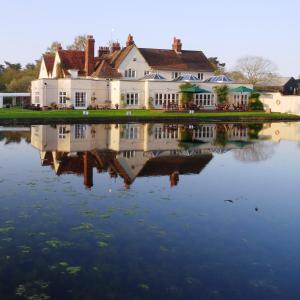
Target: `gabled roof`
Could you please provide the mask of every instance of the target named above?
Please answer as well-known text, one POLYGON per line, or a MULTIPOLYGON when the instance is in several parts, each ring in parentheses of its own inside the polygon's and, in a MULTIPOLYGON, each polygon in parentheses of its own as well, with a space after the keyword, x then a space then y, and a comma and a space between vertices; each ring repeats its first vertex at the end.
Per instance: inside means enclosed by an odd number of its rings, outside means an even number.
POLYGON ((131 45, 122 49, 116 53, 115 54, 113 58, 111 59, 111 63, 113 64, 115 68, 118 68, 130 52, 135 47, 134 43, 133 45, 131 45))
POLYGON ((121 77, 121 74, 109 64, 106 60, 102 60, 96 67, 95 71, 93 72, 91 76, 93 77, 108 78, 116 78, 121 77))
POLYGON ((180 174, 199 174, 203 170, 213 157, 212 154, 200 154, 202 155, 190 156, 164 156, 153 158, 147 161, 143 168, 138 175, 138 177, 157 176, 161 176, 170 175, 174 172, 178 172, 180 174))
POLYGON ((202 51, 191 51, 183 50, 180 54, 173 50, 160 49, 142 48, 138 48, 141 53, 149 65, 151 67, 155 69, 166 70, 191 71, 204 71, 213 72, 213 69, 210 63, 202 51))
POLYGON ((59 57, 60 57, 62 69, 64 70, 65 74, 68 74, 68 70, 72 69, 79 70, 79 72, 83 73, 84 72, 85 64, 85 55, 84 51, 72 50, 59 50, 58 53, 59 57))
POLYGON ((270 87, 282 87, 288 82, 292 79, 295 79, 292 77, 272 77, 267 80, 258 84, 257 85, 257 86, 270 87))
POLYGON ((48 76, 51 72, 52 74, 55 58, 55 54, 49 53, 47 53, 43 55, 43 58, 47 72, 48 76))

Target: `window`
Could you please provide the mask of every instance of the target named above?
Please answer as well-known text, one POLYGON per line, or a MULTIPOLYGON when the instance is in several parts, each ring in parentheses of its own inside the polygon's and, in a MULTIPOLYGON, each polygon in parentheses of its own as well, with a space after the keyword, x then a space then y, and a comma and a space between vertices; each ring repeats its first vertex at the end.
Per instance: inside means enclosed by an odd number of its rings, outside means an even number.
POLYGON ((181 72, 172 72, 172 79, 174 79, 178 78, 181 74, 181 72))
POLYGON ((82 124, 75 124, 75 139, 85 139, 86 137, 86 125, 82 124))
POLYGON ((61 125, 58 129, 58 139, 65 139, 66 137, 67 131, 66 127, 62 126, 61 125))
POLYGON ((214 133, 213 128, 214 127, 208 126, 203 126, 194 131, 194 138, 198 139, 209 138, 213 138, 214 133))
POLYGON ((86 107, 86 92, 75 92, 75 107, 79 107, 84 108, 86 107))
POLYGON ((194 103, 197 105, 201 106, 205 106, 205 105, 209 106, 214 104, 214 95, 210 93, 206 93, 201 94, 195 94, 194 99, 194 103))
POLYGON ((126 102, 128 106, 137 106, 139 103, 139 97, 138 93, 127 93, 126 96, 126 102))
POLYGON ((123 133, 122 131, 122 135, 121 138, 129 140, 138 139, 139 137, 139 128, 137 127, 133 127, 129 125, 125 127, 123 133))
POLYGON ((163 139, 178 139, 178 131, 177 129, 173 129, 157 127, 154 130, 154 139, 158 140, 163 139))
POLYGON ((127 69, 129 70, 125 70, 124 76, 126 77, 124 78, 135 78, 136 76, 136 71, 132 69, 127 69))
POLYGON ((204 74, 202 73, 198 73, 197 76, 198 79, 202 81, 203 81, 204 77, 204 74))
POLYGON ((128 159, 132 158, 136 156, 136 152, 133 150, 129 150, 127 151, 123 151, 122 154, 123 157, 128 159))
POLYGON ((150 74, 150 71, 146 71, 148 70, 144 71, 144 74, 145 76, 150 74))
POLYGON ((61 92, 63 91, 59 92, 59 104, 66 104, 67 97, 66 96, 66 92, 61 92))
POLYGON ((40 93, 39 92, 35 92, 35 95, 34 100, 36 104, 39 104, 40 102, 40 93))
POLYGON ((155 106, 159 106, 171 104, 178 104, 179 100, 179 94, 177 93, 171 93, 165 94, 159 93, 161 94, 156 93, 155 96, 154 100, 155 106))

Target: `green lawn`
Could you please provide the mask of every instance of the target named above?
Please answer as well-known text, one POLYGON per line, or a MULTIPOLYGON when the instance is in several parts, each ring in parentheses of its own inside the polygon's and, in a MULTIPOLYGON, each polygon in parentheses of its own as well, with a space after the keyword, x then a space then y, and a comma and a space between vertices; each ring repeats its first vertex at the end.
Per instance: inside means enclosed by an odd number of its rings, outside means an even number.
MULTIPOLYGON (((96 119, 116 119, 129 118, 125 115, 128 110, 90 110, 88 116, 83 116, 82 111, 76 110, 35 111, 13 108, 8 109, 0 109, 0 120, 19 119, 85 119, 89 118, 96 119)), ((136 117, 140 119, 172 118, 177 119, 193 118, 205 119, 212 119, 216 118, 221 119, 234 118, 238 119, 249 118, 274 119, 284 119, 288 120, 300 118, 299 116, 288 114, 256 112, 203 112, 192 114, 177 112, 175 113, 169 112, 142 110, 130 110, 132 113, 131 117, 136 117)))

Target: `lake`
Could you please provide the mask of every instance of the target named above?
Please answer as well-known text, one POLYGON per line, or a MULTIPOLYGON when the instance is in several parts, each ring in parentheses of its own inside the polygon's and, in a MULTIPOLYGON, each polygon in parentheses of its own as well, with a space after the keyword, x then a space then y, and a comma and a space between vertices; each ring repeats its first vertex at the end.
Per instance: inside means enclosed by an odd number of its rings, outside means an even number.
POLYGON ((57 299, 263 299, 299 299, 300 249, 299 229, 300 223, 299 175, 300 165, 300 123, 274 123, 270 124, 153 124, 37 125, 29 127, 0 127, 0 299, 27 299, 34 300, 57 299))

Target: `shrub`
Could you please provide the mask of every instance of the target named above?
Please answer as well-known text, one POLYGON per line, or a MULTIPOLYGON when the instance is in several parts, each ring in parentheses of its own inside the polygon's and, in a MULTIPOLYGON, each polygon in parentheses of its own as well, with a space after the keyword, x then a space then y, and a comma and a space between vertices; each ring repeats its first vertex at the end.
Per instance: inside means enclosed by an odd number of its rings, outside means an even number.
POLYGON ((148 102, 149 109, 154 109, 153 101, 153 97, 149 97, 148 102))
POLYGON ((256 92, 254 92, 250 95, 249 102, 249 109, 255 111, 263 111, 264 109, 263 103, 261 102, 259 98, 260 98, 260 94, 256 92))
POLYGON ((50 106, 52 109, 57 109, 58 105, 54 102, 52 102, 51 101, 50 106))

